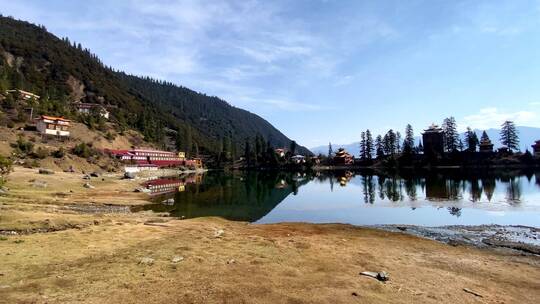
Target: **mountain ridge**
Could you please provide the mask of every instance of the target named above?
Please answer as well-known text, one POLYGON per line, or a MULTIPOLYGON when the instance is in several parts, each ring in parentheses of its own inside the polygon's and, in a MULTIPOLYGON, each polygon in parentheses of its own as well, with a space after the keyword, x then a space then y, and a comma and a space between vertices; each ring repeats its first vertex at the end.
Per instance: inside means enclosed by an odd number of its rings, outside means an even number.
MULTIPOLYGON (((44 27, 0 15, 0 89, 3 93, 9 89, 21 89, 36 93, 45 99, 37 114, 43 113, 76 117, 69 105, 75 101, 103 104, 113 106, 111 121, 117 124, 121 128, 130 128, 141 132, 148 141, 157 143, 164 147, 170 146, 173 139, 187 144, 186 149, 200 151, 217 157, 225 151, 234 156, 239 156, 247 140, 253 141, 258 134, 275 147, 288 147, 292 141, 269 122, 257 114, 235 107, 220 98, 203 94, 170 82, 157 80, 147 77, 133 76, 107 66, 96 56, 79 44, 72 43, 68 38, 61 39, 49 32, 44 27), (169 134, 171 129, 175 134, 169 134)), ((309 149, 298 145, 298 152, 310 155, 309 149)))

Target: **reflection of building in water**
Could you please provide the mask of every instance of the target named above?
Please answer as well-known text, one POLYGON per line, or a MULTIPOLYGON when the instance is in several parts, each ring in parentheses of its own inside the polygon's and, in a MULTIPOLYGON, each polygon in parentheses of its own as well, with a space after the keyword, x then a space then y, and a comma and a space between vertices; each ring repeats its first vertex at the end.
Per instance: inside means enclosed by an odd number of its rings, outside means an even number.
POLYGON ((150 195, 158 195, 168 193, 181 192, 185 191, 185 186, 188 184, 197 184, 202 182, 202 175, 191 175, 181 179, 169 178, 162 178, 146 181, 143 185, 146 189, 150 190, 150 195))
POLYGON ((344 173, 339 174, 337 178, 340 184, 340 186, 345 187, 347 184, 352 178, 354 176, 352 172, 348 171, 342 172, 344 173))
POLYGON ((460 182, 455 180, 446 179, 436 176, 426 177, 426 199, 431 200, 456 200, 461 198, 460 187, 460 182))

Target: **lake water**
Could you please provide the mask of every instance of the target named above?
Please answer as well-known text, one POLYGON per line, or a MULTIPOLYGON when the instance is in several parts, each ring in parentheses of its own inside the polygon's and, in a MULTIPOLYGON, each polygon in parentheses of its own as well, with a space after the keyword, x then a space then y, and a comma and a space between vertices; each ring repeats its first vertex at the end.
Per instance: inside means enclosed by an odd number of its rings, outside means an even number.
POLYGON ((332 223, 346 223, 360 225, 405 224, 428 226, 490 224, 540 226, 540 172, 505 171, 469 174, 459 171, 454 171, 409 175, 380 175, 369 172, 331 171, 307 174, 278 172, 209 172, 201 176, 185 176, 179 179, 163 179, 150 182, 156 203, 143 208, 158 211, 168 211, 174 216, 188 218, 208 216, 219 216, 227 219, 263 223, 291 222, 332 223))

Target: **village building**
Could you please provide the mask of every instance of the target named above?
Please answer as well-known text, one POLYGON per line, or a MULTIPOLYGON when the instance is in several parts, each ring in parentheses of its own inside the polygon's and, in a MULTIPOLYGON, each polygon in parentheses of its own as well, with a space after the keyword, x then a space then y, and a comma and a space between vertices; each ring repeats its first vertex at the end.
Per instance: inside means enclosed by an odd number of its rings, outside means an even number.
POLYGON ((444 152, 444 134, 443 129, 433 123, 428 129, 424 130, 424 133, 422 133, 422 137, 424 154, 429 155, 442 155, 444 152))
POLYGON ((33 93, 22 90, 16 89, 18 90, 8 90, 7 93, 12 94, 18 94, 19 97, 24 100, 28 100, 32 99, 39 100, 40 98, 40 96, 33 93))
POLYGON ((109 119, 109 115, 110 115, 109 111, 102 105, 101 104, 89 103, 79 103, 79 102, 74 104, 75 107, 77 111, 78 112, 85 115, 88 115, 92 113, 100 113, 98 114, 106 119, 109 119))
POLYGON ((535 144, 532 145, 533 151, 533 155, 536 157, 540 157, 540 140, 535 141, 535 144))
POLYGON ((339 148, 334 157, 333 160, 334 165, 353 165, 354 163, 354 159, 353 155, 349 154, 344 148, 339 148))
POLYGON ((291 161, 296 164, 301 164, 306 162, 306 157, 302 155, 295 155, 291 157, 291 161))
POLYGON ((481 137, 481 139, 479 145, 479 151, 485 153, 489 153, 493 152, 493 145, 486 132, 484 131, 481 137))
POLYGON ((71 121, 62 117, 58 117, 42 115, 37 119, 36 123, 36 127, 37 131, 43 135, 52 135, 62 137, 69 137, 70 135, 69 129, 71 121))
POLYGON ((276 155, 280 158, 286 157, 285 156, 285 149, 283 148, 276 148, 275 151, 276 155))
POLYGON ((144 170, 152 170, 156 167, 160 168, 167 167, 178 167, 182 166, 200 168, 202 167, 202 162, 200 158, 190 159, 186 159, 185 152, 180 152, 176 153, 172 152, 148 149, 141 149, 119 150, 106 149, 105 152, 127 164, 126 171, 134 172, 144 170))

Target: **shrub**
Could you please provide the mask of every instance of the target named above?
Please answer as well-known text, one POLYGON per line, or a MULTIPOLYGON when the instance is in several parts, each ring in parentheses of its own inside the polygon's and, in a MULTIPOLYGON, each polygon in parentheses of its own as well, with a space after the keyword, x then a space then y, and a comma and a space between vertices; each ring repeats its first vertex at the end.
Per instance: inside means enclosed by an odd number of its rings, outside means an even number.
POLYGON ((3 186, 7 180, 7 177, 12 170, 13 170, 13 164, 11 160, 5 157, 0 155, 0 186, 3 186))
POLYGON ((21 136, 19 136, 15 144, 10 145, 15 149, 17 154, 24 156, 31 154, 33 151, 34 145, 31 141, 27 141, 21 136))
POLYGON ((65 155, 65 149, 62 147, 61 147, 57 150, 52 152, 51 155, 56 158, 63 158, 65 155))
POLYGON ((91 144, 87 144, 83 142, 75 146, 72 151, 73 153, 74 154, 80 157, 87 158, 96 154, 96 152, 93 148, 92 150, 91 144))
POLYGON ((44 159, 49 156, 49 152, 46 148, 38 147, 34 153, 33 151, 33 157, 39 159, 44 159))

